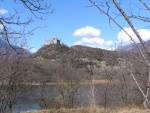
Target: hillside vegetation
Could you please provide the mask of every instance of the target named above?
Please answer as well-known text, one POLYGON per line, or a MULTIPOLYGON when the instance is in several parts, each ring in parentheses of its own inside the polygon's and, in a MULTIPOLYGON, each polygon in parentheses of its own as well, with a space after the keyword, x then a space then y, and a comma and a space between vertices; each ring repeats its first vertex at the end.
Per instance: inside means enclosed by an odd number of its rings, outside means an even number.
POLYGON ((123 53, 113 51, 105 50, 99 48, 95 48, 84 46, 75 46, 69 47, 63 44, 61 45, 50 45, 44 46, 38 50, 36 54, 33 56, 36 58, 40 58, 44 60, 59 61, 64 62, 68 62, 72 64, 73 66, 81 68, 81 67, 85 67, 88 64, 95 64, 95 62, 98 62, 105 61, 107 65, 115 65, 117 61, 118 62, 117 58, 124 56, 123 53))

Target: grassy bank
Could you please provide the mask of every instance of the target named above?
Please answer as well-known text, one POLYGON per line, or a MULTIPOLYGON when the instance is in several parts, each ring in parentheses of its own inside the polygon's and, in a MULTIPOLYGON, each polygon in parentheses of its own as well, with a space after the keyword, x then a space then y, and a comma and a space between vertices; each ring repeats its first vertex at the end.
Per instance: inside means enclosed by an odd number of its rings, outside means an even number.
MULTIPOLYGON (((62 109, 58 109, 44 110, 37 110, 30 112, 27 113, 150 113, 144 109, 134 108, 123 108, 114 110, 110 109, 106 109, 100 108, 102 109, 98 108, 82 108, 74 109, 70 109, 60 108, 62 109)), ((24 111, 23 113, 25 113, 24 111)))

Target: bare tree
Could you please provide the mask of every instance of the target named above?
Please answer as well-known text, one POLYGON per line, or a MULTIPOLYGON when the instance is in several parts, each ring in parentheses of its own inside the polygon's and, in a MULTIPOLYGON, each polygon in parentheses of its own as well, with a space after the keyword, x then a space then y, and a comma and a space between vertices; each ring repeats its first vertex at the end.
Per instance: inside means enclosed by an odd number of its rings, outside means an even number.
POLYGON ((89 64, 88 66, 87 66, 90 73, 92 77, 90 78, 92 78, 90 86, 89 95, 88 96, 90 100, 90 106, 94 106, 93 107, 97 106, 97 103, 96 98, 97 100, 96 96, 97 90, 95 86, 95 80, 97 72, 96 70, 96 66, 93 66, 89 64))
POLYGON ((70 67, 72 66, 68 64, 64 65, 63 66, 62 64, 63 68, 59 68, 58 77, 57 75, 57 80, 59 85, 58 89, 62 97, 64 106, 70 108, 75 107, 75 104, 77 100, 75 99, 77 99, 77 95, 79 91, 79 89, 81 86, 80 82, 81 80, 82 73, 78 70, 74 68, 70 67))
POLYGON ((11 112, 13 109, 13 105, 17 103, 21 98, 21 95, 22 93, 20 89, 20 86, 25 85, 28 81, 28 79, 30 75, 30 71, 28 63, 25 58, 23 58, 17 55, 17 57, 11 55, 11 59, 6 57, 6 59, 1 59, 0 63, 3 63, 0 68, 0 111, 1 113, 6 112, 11 112))
POLYGON ((150 55, 150 50, 146 44, 145 44, 144 40, 135 27, 137 26, 135 24, 134 26, 134 21, 137 21, 141 23, 141 26, 142 24, 144 28, 149 28, 148 23, 150 22, 150 18, 142 13, 144 11, 148 13, 149 15, 150 10, 148 2, 144 2, 144 0, 135 1, 127 2, 129 4, 125 4, 122 0, 119 1, 113 0, 97 1, 89 0, 92 5, 93 6, 97 8, 101 13, 108 17, 108 21, 112 29, 112 24, 114 24, 122 30, 130 39, 138 50, 140 57, 136 56, 138 55, 133 54, 134 58, 137 61, 145 65, 146 66, 148 71, 147 75, 147 79, 148 80, 144 81, 147 85, 146 92, 141 86, 140 81, 137 80, 137 74, 135 74, 134 65, 135 65, 134 62, 129 62, 128 65, 130 68, 128 71, 132 77, 139 90, 143 96, 144 100, 143 104, 148 111, 150 111, 148 107, 150 104, 148 97, 149 97, 150 76, 150 59, 149 61, 150 55), (131 27, 131 28, 138 40, 142 45, 144 49, 144 51, 142 51, 140 47, 137 44, 133 36, 128 33, 128 30, 127 32, 125 28, 124 30, 123 22, 119 22, 118 19, 120 19, 126 23, 131 27), (127 5, 128 7, 123 8, 123 5, 127 5), (115 8, 115 10, 112 10, 112 8, 115 8), (138 1, 138 5, 136 4, 138 1), (136 7, 136 12, 135 10, 136 7))
POLYGON ((39 71, 35 74, 39 76, 39 79, 35 82, 41 85, 39 85, 40 91, 40 93, 41 97, 39 101, 40 101, 42 108, 47 109, 52 107, 55 106, 54 100, 53 103, 54 104, 50 104, 54 99, 52 99, 49 97, 48 96, 49 93, 52 93, 50 92, 48 92, 47 88, 49 87, 48 84, 48 83, 52 82, 50 83, 54 82, 52 81, 53 79, 52 75, 55 76, 55 72, 57 69, 57 65, 59 64, 49 61, 44 61, 42 62, 34 64, 36 65, 36 71, 39 71))
MULTIPOLYGON (((30 12, 31 14, 30 16, 25 18, 23 16, 23 12, 25 11, 17 10, 15 6, 12 10, 14 13, 8 15, 2 14, 0 14, 0 27, 1 25, 0 32, 0 41, 4 42, 3 46, 4 50, 0 50, 0 56, 2 60, 0 61, 1 65, 0 70, 0 109, 1 112, 7 112, 7 111, 11 112, 12 110, 13 105, 17 102, 20 97, 20 91, 18 87, 24 84, 28 81, 29 82, 27 78, 32 78, 28 76, 30 75, 29 71, 32 69, 29 69, 29 65, 24 65, 28 63, 26 62, 25 62, 20 54, 23 54, 24 52, 23 46, 26 46, 26 38, 34 34, 32 32, 41 26, 38 26, 35 28, 28 30, 27 27, 28 26, 37 19, 44 20, 45 16, 43 15, 48 15, 53 13, 53 10, 51 9, 51 5, 48 1, 40 0, 13 0, 14 3, 20 5, 26 9, 26 11, 30 12)), ((2 0, 0 0, 0 4, 1 3, 5 2, 2 0)))
MULTIPOLYGON (((43 20, 45 19, 44 15, 47 15, 53 13, 53 10, 51 8, 51 4, 49 2, 42 0, 13 0, 15 4, 23 5, 21 6, 25 8, 25 9, 31 13, 30 17, 26 17, 26 19, 25 19, 22 17, 23 13, 23 11, 18 11, 14 6, 14 13, 12 14, 7 15, 3 14, 0 15, 0 27, 1 25, 0 34, 0 39, 6 42, 15 52, 19 53, 14 46, 11 45, 16 45, 16 39, 19 43, 17 44, 21 44, 18 46, 22 47, 25 43, 26 45, 26 39, 25 37, 32 35, 34 30, 40 27, 41 26, 38 26, 35 28, 28 30, 26 30, 26 27, 30 25, 31 23, 35 21, 36 17, 37 18, 41 20, 43 20), (20 39, 24 39, 24 41, 22 42, 20 42, 20 39), (18 29, 19 26, 19 31, 18 29), (31 16, 32 15, 34 16, 31 16)), ((5 1, 1 0, 0 1, 0 3, 3 3, 5 1)))

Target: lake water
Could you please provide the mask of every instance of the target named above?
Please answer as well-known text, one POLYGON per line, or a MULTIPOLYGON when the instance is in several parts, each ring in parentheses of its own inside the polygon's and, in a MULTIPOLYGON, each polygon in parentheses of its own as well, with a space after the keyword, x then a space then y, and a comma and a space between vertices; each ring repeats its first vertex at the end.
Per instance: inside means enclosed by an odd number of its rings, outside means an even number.
POLYGON ((57 90, 56 86, 44 86, 44 94, 42 91, 41 86, 37 85, 28 86, 30 85, 26 86, 22 86, 21 89, 23 89, 22 92, 23 92, 21 96, 21 98, 18 103, 14 105, 13 109, 14 113, 18 113, 28 111, 36 110, 41 109, 40 105, 39 100, 41 97, 41 93, 43 93, 45 97, 46 97, 46 96, 51 98, 56 96, 60 93, 57 92, 57 90), (26 91, 23 91, 24 90, 26 91))
MULTIPOLYGON (((21 90, 22 89, 26 89, 26 93, 24 93, 22 97, 18 103, 14 105, 14 113, 18 113, 22 111, 30 111, 35 110, 42 109, 40 105, 40 103, 39 99, 41 98, 43 92, 45 98, 51 98, 59 96, 60 94, 58 90, 59 89, 58 86, 50 85, 46 86, 45 85, 43 89, 40 88, 42 87, 37 85, 33 86, 33 85, 31 86, 22 86, 21 90)), ((115 87, 117 86, 110 87, 99 84, 100 85, 95 85, 95 90, 94 95, 95 93, 94 97, 97 105, 101 107, 117 107, 122 105, 123 103, 122 96, 120 90, 121 89, 119 86, 115 87)), ((77 103, 76 101, 77 107, 86 107, 91 105, 92 103, 92 87, 89 85, 84 85, 86 86, 81 87, 78 92, 77 95, 78 96, 77 99, 78 100, 77 103)), ((128 97, 132 98, 131 95, 134 92, 128 92, 128 97)))

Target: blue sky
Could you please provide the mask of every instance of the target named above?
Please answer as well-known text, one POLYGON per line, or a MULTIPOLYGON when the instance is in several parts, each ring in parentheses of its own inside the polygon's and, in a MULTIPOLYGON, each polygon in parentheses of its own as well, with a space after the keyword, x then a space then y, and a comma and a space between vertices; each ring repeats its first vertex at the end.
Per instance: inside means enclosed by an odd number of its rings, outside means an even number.
MULTIPOLYGON (((116 26, 112 25, 115 30, 115 31, 111 29, 108 22, 108 18, 100 13, 95 7, 87 7, 85 6, 90 6, 92 4, 87 0, 49 0, 54 10, 54 14, 43 16, 47 19, 43 21, 36 19, 35 18, 35 22, 28 26, 27 29, 32 29, 38 26, 40 26, 43 28, 40 28, 35 31, 34 30, 34 35, 27 37, 27 45, 29 49, 33 52, 37 50, 43 46, 45 41, 53 38, 58 37, 61 41, 63 43, 69 46, 78 45, 76 44, 107 49, 112 49, 119 45, 120 41, 126 43, 130 42, 128 37, 121 31, 116 26)), ((22 19, 24 19, 27 17, 31 17, 33 16, 30 12, 25 10, 23 6, 18 2, 17 4, 12 1, 14 0, 7 0, 0 3, 0 14, 4 16, 5 15, 12 14, 14 10, 12 9, 15 8, 17 10, 25 12, 21 15, 22 19), (4 12, 1 11, 6 11, 4 12)), ((150 35, 150 30, 147 28, 143 28, 143 24, 142 26, 139 22, 134 21, 135 26, 141 33, 141 35, 146 34, 143 39, 147 40, 150 35)), ((120 19, 118 19, 118 20, 129 33, 132 34, 132 31, 129 26, 120 19)), ((115 11, 114 7, 110 8, 115 12, 115 11)), ((125 0, 126 5, 128 1, 125 0)), ((134 34, 133 35, 133 37, 137 37, 134 34)), ((126 6, 122 6, 126 9, 126 6)), ((145 13, 144 11, 145 15, 147 15, 146 11, 145 13)), ((137 10, 134 11, 137 12, 137 10)))

